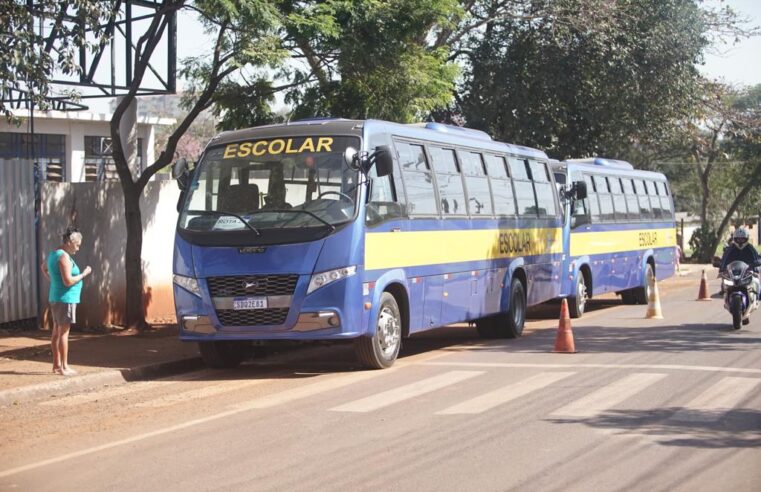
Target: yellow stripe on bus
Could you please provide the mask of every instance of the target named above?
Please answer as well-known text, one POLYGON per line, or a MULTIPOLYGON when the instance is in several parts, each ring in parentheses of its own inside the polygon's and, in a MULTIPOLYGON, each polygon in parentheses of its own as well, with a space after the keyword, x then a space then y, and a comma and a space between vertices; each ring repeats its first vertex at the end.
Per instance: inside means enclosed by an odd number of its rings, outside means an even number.
POLYGON ((570 243, 570 256, 576 256, 602 254, 638 250, 644 250, 653 248, 672 247, 676 246, 676 229, 666 228, 658 229, 625 230, 598 232, 576 232, 571 234, 570 243))
POLYGON ((397 232, 367 233, 365 248, 365 269, 370 270, 475 261, 562 252, 562 232, 560 228, 520 229, 397 232))

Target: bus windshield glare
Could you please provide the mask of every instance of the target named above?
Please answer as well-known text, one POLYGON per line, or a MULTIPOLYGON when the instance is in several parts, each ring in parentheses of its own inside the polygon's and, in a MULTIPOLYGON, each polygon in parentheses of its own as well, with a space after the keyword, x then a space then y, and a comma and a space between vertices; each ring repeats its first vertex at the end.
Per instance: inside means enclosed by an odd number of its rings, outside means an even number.
POLYGON ((181 214, 179 225, 181 229, 197 232, 236 231, 253 231, 258 235, 269 229, 316 227, 334 229, 336 225, 350 221, 355 214, 359 176, 357 171, 348 167, 343 157, 348 147, 359 148, 359 139, 354 137, 316 136, 312 137, 289 137, 262 139, 230 143, 207 150, 194 174, 181 214))

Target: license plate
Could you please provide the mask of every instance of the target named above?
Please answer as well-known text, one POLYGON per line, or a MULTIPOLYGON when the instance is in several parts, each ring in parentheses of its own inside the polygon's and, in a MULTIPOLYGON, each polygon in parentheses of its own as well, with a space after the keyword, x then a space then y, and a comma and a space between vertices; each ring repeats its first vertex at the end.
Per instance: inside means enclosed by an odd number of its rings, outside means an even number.
POLYGON ((267 297, 246 297, 244 298, 233 298, 233 309, 236 310, 267 309, 267 297))

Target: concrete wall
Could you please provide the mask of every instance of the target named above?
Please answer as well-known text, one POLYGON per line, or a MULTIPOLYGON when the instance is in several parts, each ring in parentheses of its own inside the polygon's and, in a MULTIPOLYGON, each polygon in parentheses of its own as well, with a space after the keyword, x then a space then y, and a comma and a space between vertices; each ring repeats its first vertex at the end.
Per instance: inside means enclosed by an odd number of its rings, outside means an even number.
MULTIPOLYGON (((126 243, 123 197, 120 184, 116 182, 94 183, 43 183, 41 190, 40 251, 43 256, 60 245, 60 235, 68 225, 76 225, 83 233, 82 247, 74 259, 81 269, 88 265, 93 268, 93 274, 85 279, 82 294, 82 301, 77 312, 79 326, 121 325, 124 319, 125 295, 124 254, 126 243)), ((144 296, 147 306, 146 317, 149 322, 175 322, 172 288, 172 263, 174 232, 177 220, 176 203, 180 194, 175 181, 156 181, 148 184, 141 200, 143 223, 143 246, 144 296)), ((47 309, 48 281, 42 278, 40 305, 47 309)), ((44 319, 47 324, 49 316, 46 311, 44 319)))

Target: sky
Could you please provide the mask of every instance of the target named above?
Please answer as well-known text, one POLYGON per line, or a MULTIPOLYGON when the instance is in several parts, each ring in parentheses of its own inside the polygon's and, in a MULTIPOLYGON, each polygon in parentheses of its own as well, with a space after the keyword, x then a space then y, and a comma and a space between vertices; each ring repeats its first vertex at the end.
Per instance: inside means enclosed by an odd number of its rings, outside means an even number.
MULTIPOLYGON (((704 65, 698 68, 707 76, 736 86, 761 84, 761 35, 735 43, 713 47, 706 55, 704 65)), ((209 52, 212 40, 204 33, 200 24, 191 14, 181 13, 178 19, 177 46, 178 62, 184 58, 209 52)), ((761 0, 705 0, 707 5, 719 6, 727 5, 749 21, 748 26, 761 26, 761 0)), ((109 112, 110 99, 87 100, 92 112, 109 112)), ((161 57, 166 56, 160 47, 155 55, 161 57)), ((181 81, 177 83, 181 86, 181 81)))

